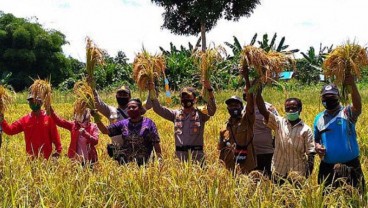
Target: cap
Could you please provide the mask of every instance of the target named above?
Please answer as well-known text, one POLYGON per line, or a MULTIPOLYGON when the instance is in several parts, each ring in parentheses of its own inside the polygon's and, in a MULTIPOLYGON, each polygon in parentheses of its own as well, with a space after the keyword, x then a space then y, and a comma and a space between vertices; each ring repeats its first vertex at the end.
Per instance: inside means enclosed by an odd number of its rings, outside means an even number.
POLYGON ((327 85, 326 85, 322 88, 321 93, 322 96, 327 94, 338 95, 339 97, 339 91, 336 85, 334 84, 329 84, 327 85))
POLYGON ((237 102, 241 104, 243 104, 242 101, 242 99, 240 97, 236 96, 232 96, 224 102, 228 105, 233 102, 237 102))
POLYGON ((185 87, 182 89, 180 94, 183 95, 181 94, 185 94, 194 95, 192 96, 196 97, 196 92, 195 88, 191 87, 185 87))
POLYGON ((117 89, 117 92, 125 92, 129 94, 130 96, 131 93, 129 87, 125 85, 124 85, 117 89))
MULTIPOLYGON (((27 100, 34 99, 35 97, 36 96, 30 93, 27 98, 27 100)), ((43 100, 39 97, 36 97, 37 100, 43 100)))

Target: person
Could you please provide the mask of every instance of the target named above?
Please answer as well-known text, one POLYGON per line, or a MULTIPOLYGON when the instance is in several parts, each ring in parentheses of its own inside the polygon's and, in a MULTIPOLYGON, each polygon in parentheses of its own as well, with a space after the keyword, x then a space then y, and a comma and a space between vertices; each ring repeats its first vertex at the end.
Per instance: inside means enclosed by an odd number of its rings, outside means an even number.
MULTIPOLYGON (((204 154, 203 149, 204 139, 203 137, 205 124, 216 111, 216 105, 212 87, 211 86, 209 81, 203 81, 204 87, 209 93, 209 99, 207 105, 208 114, 204 113, 195 107, 197 94, 193 87, 185 87, 181 90, 180 94, 182 109, 174 110, 161 106, 156 96, 152 101, 152 108, 155 113, 164 118, 174 123, 174 132, 176 151, 176 156, 182 161, 187 161, 191 157, 192 161, 197 161, 203 164, 204 154)), ((154 83, 149 83, 149 87, 150 93, 154 88, 154 83)))
POLYGON ((257 93, 256 100, 259 110, 265 119, 265 122, 268 127, 275 131, 275 149, 272 161, 271 169, 274 182, 281 184, 288 178, 289 174, 297 173, 297 176, 303 176, 308 177, 312 172, 314 165, 314 160, 315 150, 313 133, 310 127, 301 120, 300 115, 302 111, 302 101, 297 98, 287 98, 284 105, 286 114, 286 118, 278 116, 267 110, 261 94, 261 86, 260 91, 257 93))
MULTIPOLYGON (((235 171, 238 166, 241 173, 248 173, 253 170, 256 166, 256 160, 253 145, 253 126, 255 118, 254 112, 254 108, 253 93, 247 93, 247 101, 246 112, 242 114, 243 106, 242 99, 236 96, 232 96, 225 101, 230 117, 226 123, 225 127, 220 131, 220 139, 218 145, 218 150, 220 150, 220 160, 224 162, 228 170, 235 171)), ((250 88, 249 79, 246 71, 244 76, 248 89, 250 88)))
MULTIPOLYGON (((128 114, 127 113, 127 105, 129 101, 131 98, 131 92, 128 86, 122 85, 124 86, 122 86, 116 90, 116 95, 115 95, 118 106, 116 107, 107 105, 105 102, 103 102, 98 93, 95 89, 93 92, 94 92, 94 97, 96 106, 95 106, 97 111, 99 112, 110 121, 110 124, 117 122, 121 120, 129 118, 128 114)), ((121 135, 118 135, 111 138, 114 145, 119 146, 122 144, 122 139, 121 135)))
POLYGON ((68 151, 68 157, 76 160, 81 162, 83 166, 88 165, 93 166, 98 160, 97 152, 95 147, 98 143, 99 136, 99 132, 96 124, 92 123, 90 118, 91 116, 89 108, 86 108, 83 114, 80 118, 75 115, 74 121, 68 121, 60 117, 56 114, 51 107, 51 118, 53 119, 57 126, 61 127, 70 131, 71 133, 71 139, 68 151))
MULTIPOLYGON (((274 151, 274 136, 272 135, 272 131, 264 122, 264 116, 260 113, 258 108, 256 104, 256 99, 253 99, 254 103, 255 121, 253 127, 253 146, 255 151, 257 163, 257 167, 254 169, 263 173, 266 177, 271 178, 271 163, 274 151)), ((271 103, 265 102, 266 108, 275 115, 280 116, 276 109, 271 103)), ((245 85, 243 93, 243 100, 246 101, 247 89, 245 85)), ((244 114, 246 110, 246 105, 243 110, 244 114)))
POLYGON ((30 94, 27 99, 32 112, 24 116, 13 123, 10 126, 5 119, 3 114, 0 115, 0 122, 4 133, 10 135, 14 135, 23 132, 25 137, 26 151, 32 158, 36 158, 42 156, 47 159, 51 156, 54 157, 59 157, 61 153, 62 149, 60 138, 56 125, 51 117, 47 115, 44 110, 40 110, 43 103, 41 99, 30 94), (53 154, 53 144, 55 147, 55 151, 53 154))
POLYGON ((103 134, 108 134, 110 137, 118 135, 122 136, 123 143, 120 149, 114 153, 110 152, 114 158, 121 164, 127 163, 132 161, 136 161, 136 163, 140 166, 147 163, 151 155, 153 148, 155 151, 159 161, 162 159, 161 153, 160 140, 155 123, 150 119, 146 117, 143 117, 145 110, 142 105, 142 102, 138 99, 131 99, 128 103, 127 107, 127 111, 129 118, 121 120, 106 127, 101 121, 97 114, 93 114, 98 127, 103 134))
POLYGON ((365 181, 360 162, 359 155, 359 146, 357 140, 357 134, 355 125, 360 114, 361 114, 362 106, 361 98, 353 77, 347 74, 344 82, 347 87, 351 87, 351 92, 352 104, 345 106, 345 107, 340 104, 340 94, 336 85, 332 84, 325 85, 321 91, 321 100, 325 110, 319 113, 316 117, 314 123, 314 131, 316 147, 316 151, 322 158, 319 168, 318 179, 319 184, 324 183, 325 187, 332 185, 333 187, 337 187, 340 185, 337 179, 345 178, 347 183, 364 191, 365 181))

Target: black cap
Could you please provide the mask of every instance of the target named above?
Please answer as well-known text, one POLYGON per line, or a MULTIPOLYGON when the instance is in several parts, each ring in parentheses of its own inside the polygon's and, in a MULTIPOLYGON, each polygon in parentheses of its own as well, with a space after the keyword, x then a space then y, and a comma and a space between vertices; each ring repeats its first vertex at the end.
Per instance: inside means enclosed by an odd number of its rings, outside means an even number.
POLYGON ((334 84, 327 84, 329 85, 325 85, 322 89, 321 92, 321 96, 328 94, 337 95, 339 96, 339 91, 336 85, 334 84))
POLYGON ((185 87, 181 90, 181 94, 180 92, 181 96, 183 94, 194 95, 192 96, 196 97, 196 92, 195 88, 191 87, 185 87))
POLYGON ((242 100, 240 97, 236 96, 232 96, 224 102, 228 105, 233 102, 237 102, 241 104, 242 105, 243 105, 242 100))
POLYGON ((125 85, 124 85, 117 89, 117 92, 125 92, 129 94, 130 96, 131 94, 129 87, 125 85))

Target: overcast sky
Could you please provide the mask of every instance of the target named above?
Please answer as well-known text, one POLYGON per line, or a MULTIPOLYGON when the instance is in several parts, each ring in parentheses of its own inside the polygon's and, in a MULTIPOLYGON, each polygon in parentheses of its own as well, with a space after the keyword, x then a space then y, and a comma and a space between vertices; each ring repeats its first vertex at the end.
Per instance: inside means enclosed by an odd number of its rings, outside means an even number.
MULTIPOLYGON (((131 62, 136 53, 140 51, 143 45, 151 53, 159 52, 159 46, 168 49, 170 41, 178 46, 182 45, 187 46, 188 42, 195 43, 198 37, 192 36, 179 36, 171 34, 168 30, 161 30, 163 9, 153 4, 148 0, 21 0, 0 0, 0 10, 6 13, 11 13, 18 17, 28 18, 34 16, 38 17, 38 22, 48 29, 56 29, 64 33, 69 44, 63 47, 64 53, 85 62, 85 36, 91 37, 98 46, 106 50, 112 57, 120 50, 125 51, 131 62)), ((213 42, 217 45, 222 44, 226 41, 232 42, 234 34, 243 45, 249 43, 254 34, 258 33, 260 38, 265 32, 272 36, 276 31, 279 40, 282 36, 286 36, 286 44, 290 45, 290 49, 297 48, 305 52, 310 46, 319 47, 320 42, 324 45, 339 45, 349 40, 356 40, 359 44, 367 46, 368 40, 367 16, 368 0, 311 0, 307 1, 293 0, 260 0, 261 4, 254 11, 250 18, 241 18, 239 22, 219 21, 216 27, 207 34, 207 42, 213 42)))

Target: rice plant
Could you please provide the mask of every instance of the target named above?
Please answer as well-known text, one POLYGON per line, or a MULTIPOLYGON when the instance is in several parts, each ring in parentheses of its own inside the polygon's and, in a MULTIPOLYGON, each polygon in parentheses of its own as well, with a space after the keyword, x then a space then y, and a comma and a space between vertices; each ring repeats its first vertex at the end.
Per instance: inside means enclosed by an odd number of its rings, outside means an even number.
POLYGON ((11 94, 12 94, 9 89, 8 89, 2 85, 0 85, 0 113, 3 114, 4 114, 4 113, 8 108, 12 101, 12 97, 11 94))
POLYGON ((87 79, 90 80, 91 80, 89 84, 90 84, 93 89, 94 89, 95 85, 93 77, 94 75, 95 67, 98 65, 103 65, 104 63, 103 53, 102 49, 98 48, 96 44, 88 37, 86 37, 86 67, 87 79))
POLYGON ((361 71, 363 68, 368 66, 368 62, 367 49, 353 42, 352 44, 349 40, 346 44, 336 47, 332 52, 328 54, 322 66, 325 74, 326 78, 329 78, 338 85, 342 87, 342 99, 345 103, 348 99, 348 95, 351 91, 345 85, 344 80, 347 75, 351 75, 355 78, 361 78, 361 71))
POLYGON ((46 79, 44 80, 40 79, 36 79, 33 84, 29 87, 29 92, 34 98, 38 98, 42 100, 44 107, 48 115, 49 113, 50 115, 50 111, 52 99, 51 94, 52 96, 52 90, 50 81, 46 79))
POLYGON ((92 88, 89 85, 86 80, 81 80, 77 82, 76 82, 73 89, 74 94, 76 98, 75 102, 74 103, 74 116, 78 118, 83 117, 86 108, 92 109, 96 109, 95 108, 94 96, 92 88))

